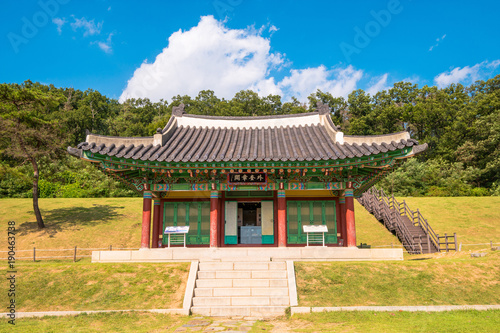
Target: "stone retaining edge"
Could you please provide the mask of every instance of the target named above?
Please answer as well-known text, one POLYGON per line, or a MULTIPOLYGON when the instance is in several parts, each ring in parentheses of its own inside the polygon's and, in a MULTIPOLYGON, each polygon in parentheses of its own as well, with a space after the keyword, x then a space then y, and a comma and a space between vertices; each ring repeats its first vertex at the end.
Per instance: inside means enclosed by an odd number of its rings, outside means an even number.
MULTIPOLYGON (((129 310, 99 310, 77 311, 53 311, 31 312, 16 312, 16 319, 21 318, 37 317, 52 316, 64 316, 84 314, 106 313, 121 312, 147 312, 165 314, 170 314, 189 315, 189 310, 187 311, 184 309, 137 309, 129 310)), ((5 317, 11 314, 9 313, 2 313, 0 316, 5 317)))
POLYGON ((377 311, 381 312, 396 311, 402 311, 415 312, 419 311, 426 312, 440 312, 445 311, 468 310, 500 310, 500 305, 442 305, 438 306, 361 306, 339 307, 291 307, 291 315, 295 314, 317 312, 351 311, 377 311))
MULTIPOLYGON (((441 306, 364 306, 342 307, 291 307, 291 314, 331 311, 405 311, 414 312, 418 311, 429 312, 467 310, 500 310, 500 305, 443 305, 441 306)), ((101 310, 79 311, 55 311, 33 312, 16 312, 16 319, 21 318, 52 316, 63 316, 85 314, 123 312, 147 312, 165 314, 170 314, 189 315, 189 312, 184 309, 135 309, 131 310, 101 310)), ((5 317, 9 315, 9 313, 2 313, 0 316, 5 317)))
POLYGON ((187 311, 188 315, 189 313, 192 305, 192 301, 193 299, 196 280, 199 267, 199 262, 196 260, 192 261, 191 260, 191 264, 188 279, 186 284, 186 288, 183 303, 183 310, 187 311))
POLYGON ((296 281, 294 267, 294 262, 290 260, 286 261, 287 270, 287 274, 289 293, 290 306, 293 307, 298 305, 298 297, 296 285, 296 281))

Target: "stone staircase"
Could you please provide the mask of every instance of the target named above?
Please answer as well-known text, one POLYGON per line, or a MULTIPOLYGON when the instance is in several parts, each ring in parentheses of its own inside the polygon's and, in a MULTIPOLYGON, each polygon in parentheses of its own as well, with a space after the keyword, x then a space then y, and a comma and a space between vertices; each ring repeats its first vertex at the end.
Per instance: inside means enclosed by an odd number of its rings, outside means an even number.
POLYGON ((236 259, 232 261, 200 261, 196 279, 191 311, 194 314, 209 316, 240 316, 267 317, 285 314, 285 309, 291 305, 297 305, 290 302, 289 281, 293 281, 293 288, 296 300, 295 277, 290 276, 293 272, 293 262, 261 260, 252 258, 256 261, 243 261, 236 259), (292 272, 289 272, 290 263, 292 272))

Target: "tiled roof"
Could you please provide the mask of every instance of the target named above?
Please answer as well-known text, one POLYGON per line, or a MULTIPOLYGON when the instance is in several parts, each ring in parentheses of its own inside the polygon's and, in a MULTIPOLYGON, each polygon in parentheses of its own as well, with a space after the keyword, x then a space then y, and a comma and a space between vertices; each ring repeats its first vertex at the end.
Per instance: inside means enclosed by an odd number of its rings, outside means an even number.
POLYGON ((331 121, 329 115, 316 112, 303 115, 296 115, 272 117, 248 117, 244 118, 183 116, 178 110, 171 118, 164 130, 158 133, 159 139, 155 141, 155 137, 143 138, 124 138, 89 135, 86 142, 80 143, 77 148, 94 153, 122 158, 147 161, 184 162, 272 161, 296 161, 333 160, 366 156, 415 146, 415 150, 425 150, 426 146, 419 146, 417 141, 409 138, 408 133, 404 132, 382 136, 344 136, 331 121), (203 126, 203 124, 215 126, 203 126))

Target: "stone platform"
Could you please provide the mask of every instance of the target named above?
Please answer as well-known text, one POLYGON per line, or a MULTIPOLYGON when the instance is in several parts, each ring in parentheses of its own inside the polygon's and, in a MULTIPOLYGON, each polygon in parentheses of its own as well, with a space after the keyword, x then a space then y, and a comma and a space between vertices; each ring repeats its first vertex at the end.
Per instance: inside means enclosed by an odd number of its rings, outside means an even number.
POLYGON ((237 261, 284 261, 288 260, 299 261, 361 261, 384 260, 403 260, 403 250, 399 248, 369 249, 359 249, 356 247, 343 248, 335 247, 314 247, 257 248, 253 247, 223 248, 171 248, 151 249, 108 251, 92 251, 92 262, 190 262, 194 260, 203 261, 228 261, 232 262, 237 261))

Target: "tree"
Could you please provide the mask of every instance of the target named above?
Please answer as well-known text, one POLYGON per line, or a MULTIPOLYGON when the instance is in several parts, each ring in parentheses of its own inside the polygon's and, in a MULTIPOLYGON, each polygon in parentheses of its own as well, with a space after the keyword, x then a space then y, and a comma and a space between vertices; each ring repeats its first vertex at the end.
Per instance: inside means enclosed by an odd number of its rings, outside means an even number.
POLYGON ((38 205, 39 189, 38 185, 39 177, 38 159, 43 156, 53 156, 63 151, 63 138, 60 127, 57 122, 50 120, 51 113, 64 101, 64 96, 59 92, 55 92, 49 87, 27 81, 22 84, 0 84, 0 128, 2 153, 15 159, 31 163, 33 170, 32 188, 33 192, 33 207, 39 230, 45 227, 38 205))
POLYGON ((215 115, 215 113, 221 102, 221 100, 215 96, 214 91, 210 90, 202 90, 195 99, 194 104, 194 110, 193 110, 195 114, 211 116, 215 115))
POLYGON ((255 91, 249 90, 242 90, 235 94, 235 96, 230 100, 229 104, 230 108, 228 116, 258 116, 262 115, 260 111, 260 107, 262 104, 262 100, 255 91))
POLYGON ((349 112, 348 117, 349 126, 346 134, 357 135, 370 135, 375 134, 375 127, 376 117, 373 111, 373 106, 371 96, 360 89, 357 90, 348 95, 349 112))
POLYGON ((307 112, 307 105, 303 103, 300 102, 296 97, 292 97, 290 102, 287 102, 283 103, 282 108, 282 113, 285 114, 292 114, 303 113, 307 112))

